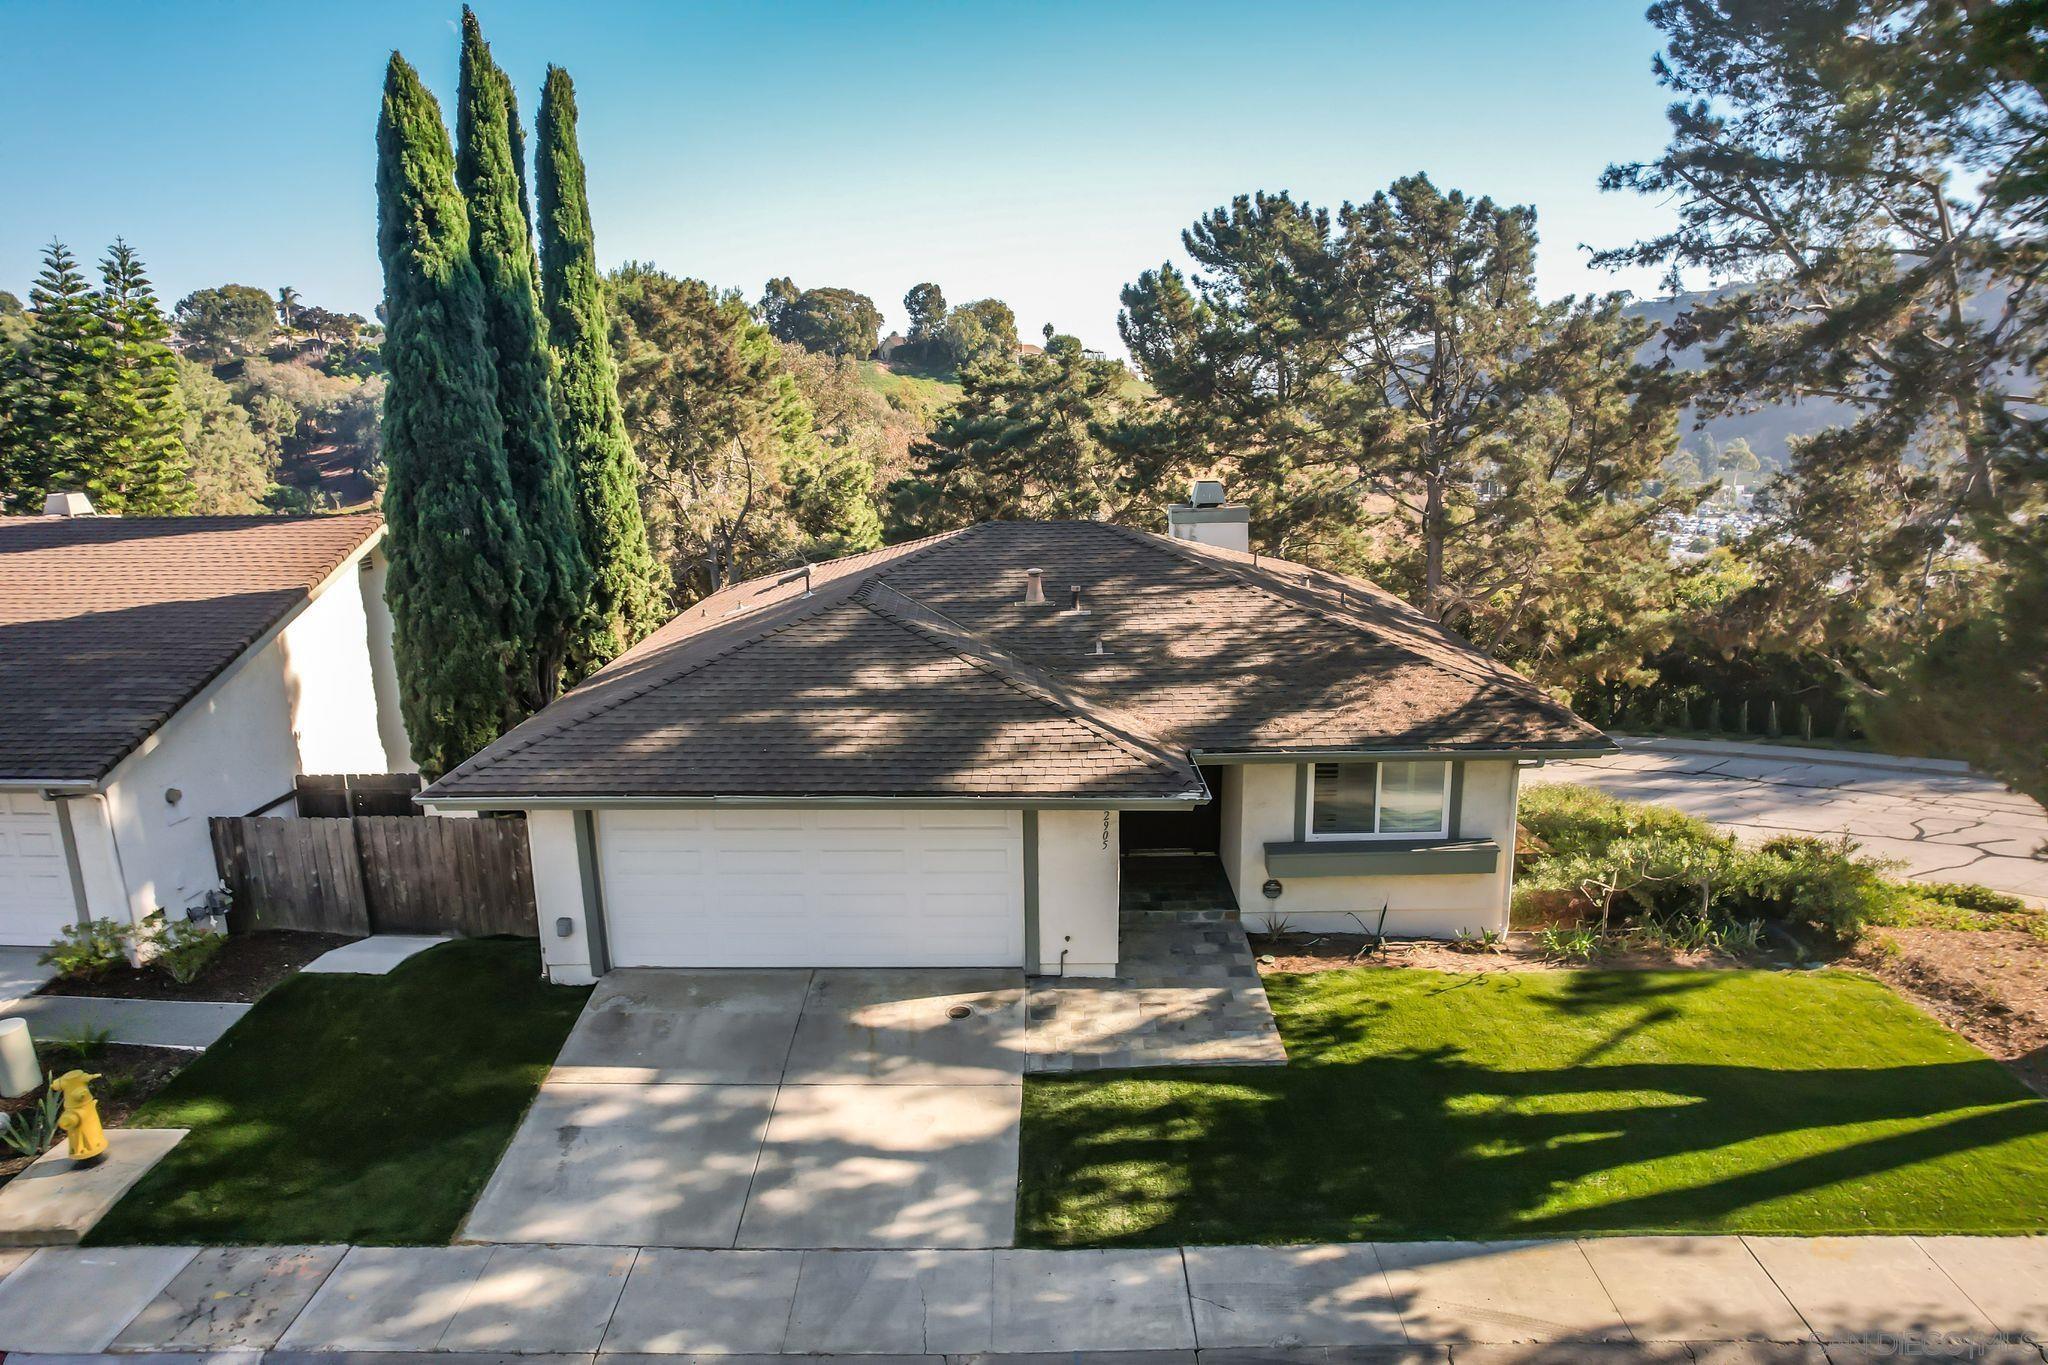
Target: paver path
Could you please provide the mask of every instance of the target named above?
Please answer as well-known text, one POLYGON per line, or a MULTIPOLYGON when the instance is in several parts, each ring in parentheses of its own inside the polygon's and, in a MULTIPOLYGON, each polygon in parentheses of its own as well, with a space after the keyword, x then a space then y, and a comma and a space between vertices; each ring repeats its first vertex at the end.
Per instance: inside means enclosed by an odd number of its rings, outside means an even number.
POLYGON ((1620 754, 1551 764, 1523 774, 1524 786, 1563 781, 1593 786, 1619 797, 1666 805, 1697 815, 1744 837, 1758 839, 1787 834, 1850 835, 1872 855, 1901 861, 1906 876, 1925 881, 1971 881, 2048 907, 2048 812, 2032 799, 1972 773, 1901 769, 1856 762, 1856 755, 1744 745, 1740 753, 1692 752, 1659 741, 1630 739, 1620 754))
POLYGON ((526 1246, 53 1249, 0 1255, 0 1350, 44 1353, 273 1351, 296 1362, 332 1352, 518 1352, 528 1356, 882 1355, 918 1358, 1146 1351, 1153 1362, 1263 1362, 1704 1360, 1758 1362, 1930 1358, 2040 1362, 2048 1327, 2048 1238, 1661 1238, 1492 1243, 1452 1242, 1123 1250, 768 1251, 526 1246))

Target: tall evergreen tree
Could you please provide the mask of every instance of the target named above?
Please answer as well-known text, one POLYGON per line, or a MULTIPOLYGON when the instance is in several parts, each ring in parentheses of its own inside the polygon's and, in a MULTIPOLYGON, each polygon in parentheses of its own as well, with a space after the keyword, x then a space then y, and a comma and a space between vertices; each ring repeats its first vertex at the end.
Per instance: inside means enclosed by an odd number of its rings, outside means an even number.
POLYGON ((536 167, 542 276, 551 347, 559 365, 555 393, 562 447, 574 480, 580 538, 593 575, 588 607, 572 650, 570 673, 575 678, 601 665, 659 625, 663 611, 663 575, 651 552, 640 499, 643 470, 628 437, 620 402, 605 286, 597 268, 583 163, 577 141, 577 114, 573 84, 565 70, 549 68, 540 107, 536 167))
POLYGON ((102 288, 92 301, 98 322, 100 361, 92 410, 97 439, 80 481, 102 510, 137 515, 160 515, 188 511, 193 492, 192 469, 183 438, 185 416, 177 357, 168 344, 170 330, 138 254, 118 238, 101 265, 102 288))
POLYGON ((551 393, 554 363, 545 336, 522 168, 515 154, 512 130, 516 125, 510 81, 494 62, 473 12, 465 7, 456 145, 456 178, 467 208, 470 252, 481 280, 486 338, 494 363, 496 405, 503 424, 504 459, 523 524, 527 557, 526 601, 532 614, 517 639, 520 651, 513 663, 512 692, 528 709, 537 709, 558 694, 571 636, 583 614, 589 574, 578 534, 569 472, 562 453, 551 393))
POLYGON ((382 439, 389 473, 383 504, 391 530, 391 567, 387 583, 401 683, 401 702, 416 760, 429 775, 443 772, 495 738, 518 713, 505 685, 531 611, 526 604, 528 562, 519 510, 506 465, 480 275, 471 254, 468 216, 454 180, 454 159, 438 104, 403 57, 394 52, 388 67, 378 129, 379 250, 384 270, 386 332, 381 353, 389 377, 382 439))
POLYGON ((0 428, 0 501, 17 511, 40 511, 45 494, 60 490, 60 483, 87 463, 94 439, 92 415, 101 332, 87 280, 64 244, 54 241, 43 252, 43 267, 29 293, 30 328, 25 349, 10 367, 0 397, 5 419, 0 428))

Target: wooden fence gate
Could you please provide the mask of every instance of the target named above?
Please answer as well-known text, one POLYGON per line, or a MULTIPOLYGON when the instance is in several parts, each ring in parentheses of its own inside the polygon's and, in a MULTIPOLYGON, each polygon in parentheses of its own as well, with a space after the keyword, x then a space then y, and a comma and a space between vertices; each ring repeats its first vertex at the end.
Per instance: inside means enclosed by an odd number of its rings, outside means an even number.
POLYGON ((457 818, 409 816, 360 816, 327 818, 214 817, 209 825, 219 873, 233 895, 230 930, 290 929, 359 934, 537 935, 537 914, 524 818, 457 818))

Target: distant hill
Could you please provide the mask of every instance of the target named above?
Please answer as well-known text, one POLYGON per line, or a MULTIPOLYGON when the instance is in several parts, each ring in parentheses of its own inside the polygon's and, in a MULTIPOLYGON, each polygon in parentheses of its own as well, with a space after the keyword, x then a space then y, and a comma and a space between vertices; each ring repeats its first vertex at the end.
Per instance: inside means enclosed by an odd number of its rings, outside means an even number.
MULTIPOLYGON (((1719 446, 1743 438, 1766 467, 1783 468, 1789 461, 1788 441, 1853 421, 1852 409, 1831 400, 1817 398, 1763 407, 1756 411, 1719 416, 1697 426, 1696 413, 1689 408, 1681 420, 1681 447, 1701 454, 1710 440, 1719 446)), ((1635 301, 1626 312, 1665 326, 1695 303, 1721 296, 1741 286, 1729 286, 1719 291, 1697 291, 1662 299, 1635 301)), ((1697 347, 1670 353, 1675 364, 1682 370, 1702 369, 1705 363, 1697 347)), ((1638 358, 1648 363, 1666 354, 1659 339, 1645 347, 1638 358)))

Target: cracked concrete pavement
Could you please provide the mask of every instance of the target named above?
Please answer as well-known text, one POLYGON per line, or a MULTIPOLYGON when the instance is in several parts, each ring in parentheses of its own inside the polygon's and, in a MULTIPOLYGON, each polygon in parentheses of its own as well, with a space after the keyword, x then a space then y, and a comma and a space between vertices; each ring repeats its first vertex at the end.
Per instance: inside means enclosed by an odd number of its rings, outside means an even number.
POLYGON ((1916 880, 1974 882, 2048 908, 2048 813, 2036 801, 1968 771, 1877 766, 1852 754, 1754 745, 1683 746, 1665 741, 1628 739, 1621 754, 1552 764, 1523 774, 1524 786, 1561 782, 1592 786, 1619 797, 1671 806, 1708 820, 1744 838, 1759 840, 1785 834, 1850 835, 1874 856, 1898 861, 1903 875, 1916 880))

